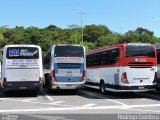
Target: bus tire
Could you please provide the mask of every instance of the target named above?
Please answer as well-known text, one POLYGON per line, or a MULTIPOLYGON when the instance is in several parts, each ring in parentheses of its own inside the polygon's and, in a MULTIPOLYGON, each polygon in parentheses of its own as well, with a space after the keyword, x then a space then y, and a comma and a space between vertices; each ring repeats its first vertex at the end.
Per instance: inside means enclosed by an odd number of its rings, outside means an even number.
POLYGON ((2 91, 1 82, 0 83, 0 91, 2 91))
POLYGON ((43 88, 47 88, 46 78, 44 81, 43 88))
POLYGON ((156 92, 157 90, 160 94, 160 87, 156 87, 156 92))
POLYGON ((85 89, 88 90, 89 90, 89 87, 85 86, 85 89))
POLYGON ((38 93, 38 90, 33 90, 32 93, 33 97, 37 97, 38 93))
POLYGON ((106 92, 105 88, 105 84, 104 81, 101 81, 100 84, 100 92, 104 95, 106 92))
POLYGON ((10 94, 10 92, 8 91, 3 91, 3 95, 6 97, 8 97, 10 94))

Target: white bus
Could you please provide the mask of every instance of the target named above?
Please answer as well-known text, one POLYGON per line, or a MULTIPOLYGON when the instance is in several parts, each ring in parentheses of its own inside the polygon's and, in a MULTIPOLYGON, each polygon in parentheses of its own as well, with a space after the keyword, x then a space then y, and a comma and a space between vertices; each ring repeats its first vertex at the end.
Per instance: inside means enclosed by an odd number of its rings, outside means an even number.
POLYGON ((83 88, 84 86, 85 81, 86 63, 85 49, 84 46, 76 45, 69 45, 63 44, 65 45, 53 45, 49 51, 46 54, 43 61, 44 63, 44 69, 45 69, 50 72, 49 73, 45 73, 45 86, 49 89, 74 89, 83 88))
POLYGON ((1 90, 2 78, 1 79, 2 75, 1 69, 2 71, 1 66, 1 60, 0 63, 0 90, 1 90))
POLYGON ((97 49, 87 52, 87 70, 86 87, 92 87, 90 88, 100 89, 103 95, 106 91, 121 92, 137 92, 154 91, 155 89, 157 73, 157 61, 156 50, 154 46, 150 44, 144 43, 124 43, 126 44, 121 44, 97 49))
POLYGON ((3 49, 3 53, 2 72, 2 88, 4 92, 7 92, 13 90, 33 90, 33 94, 34 92, 37 96, 37 91, 40 87, 41 88, 43 81, 42 54, 40 46, 32 45, 6 45, 3 49))
POLYGON ((160 92, 160 44, 155 44, 157 55, 157 83, 156 87, 159 92, 160 92))

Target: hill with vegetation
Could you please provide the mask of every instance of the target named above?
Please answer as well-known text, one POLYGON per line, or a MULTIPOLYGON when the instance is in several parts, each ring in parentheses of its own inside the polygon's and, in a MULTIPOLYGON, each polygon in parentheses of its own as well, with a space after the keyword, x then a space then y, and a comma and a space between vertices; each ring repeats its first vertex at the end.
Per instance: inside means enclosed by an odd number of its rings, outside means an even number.
POLYGON ((80 44, 85 46, 87 50, 105 46, 109 46, 115 44, 123 43, 136 42, 150 43, 154 44, 156 43, 160 43, 160 38, 156 37, 153 32, 147 29, 140 27, 139 27, 135 30, 131 30, 122 35, 123 34, 116 33, 112 31, 107 27, 103 25, 97 25, 91 24, 93 25, 88 25, 84 26, 83 31, 83 43, 81 40, 82 36, 80 27, 76 25, 69 25, 68 28, 63 29, 54 25, 50 25, 47 27, 43 28, 33 27, 29 27, 25 28, 22 26, 17 26, 14 28, 10 28, 6 26, 1 26, 0 29, 0 48, 2 49, 5 45, 10 44, 31 44, 40 45, 42 48, 44 54, 52 45, 57 44, 80 44))

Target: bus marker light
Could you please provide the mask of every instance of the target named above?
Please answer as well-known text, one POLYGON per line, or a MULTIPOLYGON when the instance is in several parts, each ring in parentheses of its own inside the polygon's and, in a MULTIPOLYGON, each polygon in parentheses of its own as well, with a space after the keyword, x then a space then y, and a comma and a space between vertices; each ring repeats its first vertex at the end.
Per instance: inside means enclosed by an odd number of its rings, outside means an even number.
POLYGON ((130 84, 129 83, 127 79, 127 75, 125 71, 122 75, 121 81, 126 84, 130 84))

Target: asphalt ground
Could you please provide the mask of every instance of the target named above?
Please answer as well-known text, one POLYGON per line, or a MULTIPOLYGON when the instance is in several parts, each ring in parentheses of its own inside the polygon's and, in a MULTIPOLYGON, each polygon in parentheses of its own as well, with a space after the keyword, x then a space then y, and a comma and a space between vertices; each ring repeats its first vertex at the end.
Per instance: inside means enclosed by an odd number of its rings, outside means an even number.
POLYGON ((106 115, 112 114, 116 115, 123 114, 160 114, 160 93, 158 92, 136 93, 118 93, 108 92, 104 95, 103 95, 97 90, 91 89, 87 89, 75 91, 73 90, 49 91, 45 89, 39 91, 37 97, 34 96, 31 91, 23 91, 19 92, 15 91, 11 92, 8 96, 5 96, 1 90, 0 95, 0 114, 5 115, 16 115, 21 116, 17 118, 24 118, 32 117, 36 119, 50 119, 54 117, 54 118, 59 120, 64 119, 70 119, 71 115, 75 117, 75 119, 80 119, 83 115, 84 117, 91 116, 88 118, 96 118, 96 115, 100 115, 103 116, 102 118, 106 119, 106 115), (65 117, 67 114, 69 117, 65 117))

